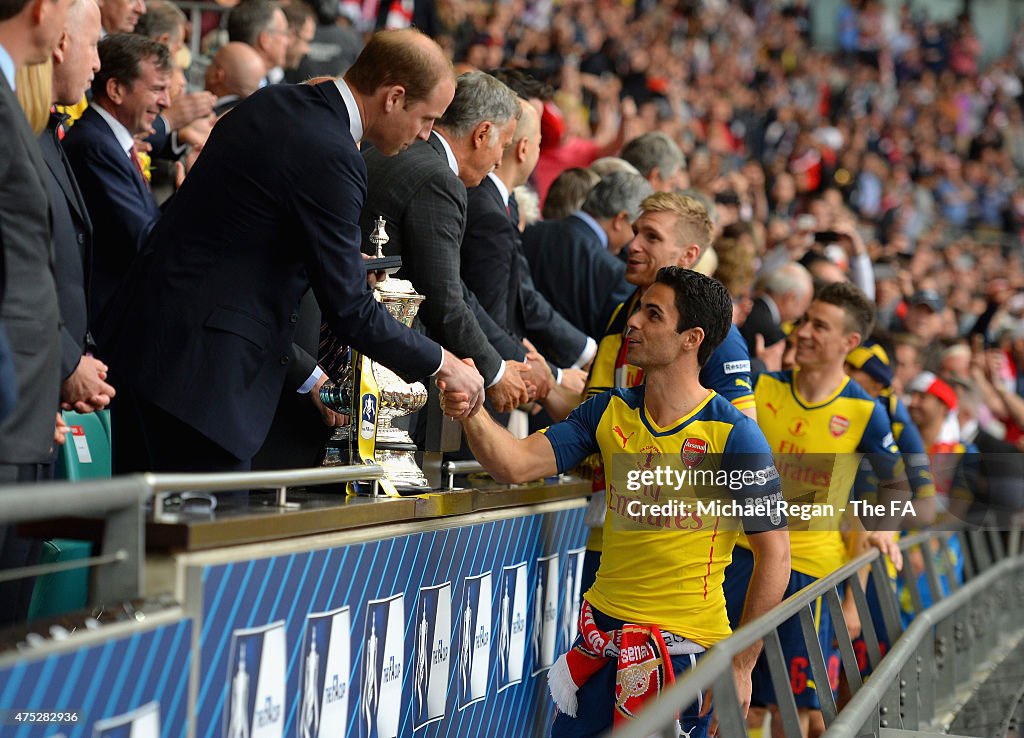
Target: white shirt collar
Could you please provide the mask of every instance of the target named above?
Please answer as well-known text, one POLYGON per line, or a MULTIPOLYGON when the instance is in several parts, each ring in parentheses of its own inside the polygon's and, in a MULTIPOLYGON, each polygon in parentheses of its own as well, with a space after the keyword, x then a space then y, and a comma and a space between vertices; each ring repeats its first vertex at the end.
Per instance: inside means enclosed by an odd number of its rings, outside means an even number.
POLYGON ((493 172, 487 174, 487 176, 493 183, 497 189, 507 209, 509 206, 509 200, 510 194, 508 189, 502 180, 493 172))
POLYGON ((444 150, 449 166, 457 177, 459 174, 459 167, 458 162, 451 147, 443 135, 442 135, 435 129, 432 133, 440 142, 444 150))
POLYGON ((96 111, 106 122, 114 134, 119 144, 125 152, 130 157, 130 151, 134 144, 134 140, 132 136, 125 126, 115 119, 111 114, 98 104, 91 105, 96 111))
POLYGON ((284 79, 285 73, 284 69, 280 67, 274 67, 267 73, 266 77, 268 84, 279 84, 284 79))
POLYGON ((15 81, 16 71, 14 61, 1 43, 0 46, 0 71, 5 77, 12 90, 15 90, 15 81))
POLYGON ((358 144, 361 140, 364 133, 363 124, 355 98, 351 90, 345 81, 340 78, 336 78, 335 83, 343 99, 350 121, 350 131, 354 142, 358 144))

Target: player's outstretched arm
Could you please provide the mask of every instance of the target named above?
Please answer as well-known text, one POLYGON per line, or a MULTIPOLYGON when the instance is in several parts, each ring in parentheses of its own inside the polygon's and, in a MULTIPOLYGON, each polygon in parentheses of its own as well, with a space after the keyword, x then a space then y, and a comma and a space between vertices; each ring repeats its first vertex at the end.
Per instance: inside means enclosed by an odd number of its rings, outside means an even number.
MULTIPOLYGON (((550 441, 541 433, 535 433, 524 439, 517 439, 504 428, 500 426, 484 410, 461 420, 463 430, 473 455, 495 480, 501 483, 518 483, 532 481, 557 474, 556 458, 550 441)), ((458 411, 459 407, 449 407, 450 401, 460 399, 442 391, 441 403, 446 414, 451 415, 458 411)))

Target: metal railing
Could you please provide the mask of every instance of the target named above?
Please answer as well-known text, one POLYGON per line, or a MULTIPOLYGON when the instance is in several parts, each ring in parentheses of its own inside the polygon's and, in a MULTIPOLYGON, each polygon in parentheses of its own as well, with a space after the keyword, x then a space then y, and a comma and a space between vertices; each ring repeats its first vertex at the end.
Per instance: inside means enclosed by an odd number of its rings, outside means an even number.
POLYGON ((105 523, 100 555, 73 561, 12 569, 0 572, 0 582, 87 567, 96 567, 93 583, 93 600, 109 602, 137 597, 142 590, 144 546, 144 510, 152 490, 146 480, 138 476, 93 481, 11 485, 0 489, 0 521, 6 524, 35 522, 59 516, 79 516, 102 517, 105 523))
POLYGON ((455 476, 461 474, 469 474, 487 472, 479 462, 472 460, 460 461, 454 460, 443 462, 442 469, 442 474, 447 477, 447 490, 450 491, 455 488, 455 476))
POLYGON ((166 514, 166 501, 172 494, 189 491, 206 492, 245 490, 274 489, 277 493, 276 503, 281 508, 297 507, 287 501, 287 489, 298 486, 314 486, 355 482, 373 482, 373 492, 376 497, 377 483, 385 474, 382 465, 359 465, 257 472, 201 473, 150 473, 143 476, 153 491, 153 509, 154 519, 159 520, 166 514))
POLYGON ((166 499, 171 494, 188 491, 211 492, 235 490, 277 489, 277 503, 287 507, 287 489, 293 487, 380 480, 385 470, 379 464, 264 472, 191 474, 148 474, 87 481, 13 485, 0 488, 0 522, 13 524, 41 521, 58 517, 102 517, 105 524, 99 555, 71 561, 37 565, 0 571, 0 582, 89 567, 96 568, 89 599, 94 603, 108 603, 138 598, 143 591, 145 544, 145 517, 147 504, 152 498, 155 521, 164 516, 166 499))
POLYGON ((815 684, 830 684, 811 608, 818 596, 824 598, 831 615, 842 666, 853 699, 839 712, 831 689, 818 691, 827 737, 848 738, 879 735, 881 729, 930 725, 977 666, 988 658, 1001 632, 1021 627, 1019 616, 1024 600, 1024 581, 1012 576, 1024 567, 1024 558, 1003 558, 1020 550, 1020 531, 1014 531, 1005 547, 999 532, 922 533, 900 540, 903 552, 922 551, 926 584, 935 606, 926 607, 911 566, 905 566, 903 576, 916 617, 904 634, 902 630, 896 593, 879 552, 870 551, 799 591, 767 613, 735 631, 731 637, 715 645, 698 664, 631 723, 615 732, 616 738, 675 737, 678 713, 696 701, 709 687, 713 689, 715 713, 723 736, 747 736, 747 728, 733 681, 732 658, 762 639, 765 659, 779 703, 777 715, 786 736, 801 736, 797 707, 791 689, 777 629, 790 618, 798 615, 815 684), (838 586, 851 586, 872 673, 867 683, 862 678, 843 611, 838 586), (869 564, 872 570, 870 581, 879 602, 885 628, 895 647, 882 659, 877 634, 857 572, 869 564), (949 539, 953 534, 960 538, 967 584, 959 586, 953 576, 943 577, 934 560, 949 557, 949 539))
POLYGON ((878 735, 878 727, 917 730, 928 728, 944 731, 950 726, 941 716, 951 716, 958 704, 958 692, 971 681, 979 668, 992 657, 995 649, 1003 650, 1000 639, 1020 628, 1020 614, 1024 596, 1020 575, 1024 560, 1018 557, 1003 560, 963 586, 960 590, 919 614, 896 643, 863 690, 846 705, 826 734, 831 738, 856 738, 863 735, 878 735))

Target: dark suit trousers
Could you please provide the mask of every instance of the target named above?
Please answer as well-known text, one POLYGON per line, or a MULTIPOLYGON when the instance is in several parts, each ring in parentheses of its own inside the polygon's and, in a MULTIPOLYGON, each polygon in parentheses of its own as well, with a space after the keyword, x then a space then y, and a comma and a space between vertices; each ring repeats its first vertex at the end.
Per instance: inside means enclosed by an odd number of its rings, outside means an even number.
MULTIPOLYGON (((17 525, 0 525, 0 571, 39 564, 43 541, 21 537, 17 533, 17 525)), ((34 576, 21 579, 0 583, 0 627, 5 627, 23 624, 27 618, 35 581, 34 576)), ((19 483, 31 483, 53 479, 53 464, 20 464, 18 465, 0 465, 0 485, 19 483)))
POLYGON ((251 459, 239 459, 190 426, 153 404, 139 398, 127 387, 119 388, 117 397, 112 406, 112 437, 114 470, 117 475, 149 471, 160 472, 193 472, 248 471, 251 467, 251 459))

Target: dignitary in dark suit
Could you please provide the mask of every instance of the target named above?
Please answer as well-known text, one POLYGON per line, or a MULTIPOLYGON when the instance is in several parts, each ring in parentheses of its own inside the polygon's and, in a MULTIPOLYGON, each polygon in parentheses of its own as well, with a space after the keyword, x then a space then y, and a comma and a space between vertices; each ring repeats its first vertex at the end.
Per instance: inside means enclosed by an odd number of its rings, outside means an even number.
POLYGON ((150 191, 137 156, 134 137, 147 132, 160 112, 169 105, 168 90, 172 68, 167 47, 136 34, 116 34, 105 38, 98 44, 101 68, 92 81, 93 102, 63 140, 63 146, 84 196, 93 227, 93 253, 89 313, 94 331, 106 320, 105 310, 124 280, 130 266, 160 215, 160 211, 150 191))
POLYGON ((633 290, 625 280, 626 263, 616 256, 633 237, 632 223, 640 215, 640 202, 654 190, 639 174, 616 172, 602 179, 588 195, 580 211, 560 221, 541 222, 527 228, 523 235, 523 245, 536 286, 554 308, 588 336, 602 336, 615 307, 626 300, 633 290))
MULTIPOLYGON (((468 190, 467 224, 461 252, 461 271, 464 281, 496 323, 517 338, 528 338, 555 367, 555 379, 561 372, 559 367, 585 364, 596 352, 596 344, 553 310, 542 295, 536 292, 529 274, 529 268, 521 249, 521 236, 512 191, 527 181, 539 157, 540 119, 535 107, 521 98, 521 115, 510 147, 506 150, 499 168, 487 175, 479 186, 468 190), (546 306, 546 315, 540 320, 535 314, 546 306), (587 344, 593 344, 593 350, 587 355, 587 344)), ((543 399, 539 388, 537 399, 543 399)))
POLYGON ((403 265, 397 276, 408 280, 426 297, 417 315, 428 335, 455 353, 472 358, 488 386, 488 398, 497 412, 507 412, 530 399, 522 374, 530 369, 518 362, 526 356, 521 344, 493 322, 460 279, 460 251, 466 223, 467 201, 466 186, 477 186, 498 163, 515 130, 520 113, 518 98, 508 87, 481 71, 460 75, 454 99, 426 142, 416 144, 396 158, 386 158, 381 151, 365 151, 369 179, 367 205, 360 217, 366 251, 373 249, 369 240, 379 216, 384 218, 389 239, 384 253, 402 255, 403 265))
MULTIPOLYGON (((439 384, 469 395, 474 411, 483 401, 480 373, 425 337, 401 326, 373 296, 367 284, 357 224, 366 188, 365 166, 356 145, 364 137, 385 154, 394 155, 418 138, 426 138, 452 98, 455 85, 450 63, 435 43, 415 30, 374 35, 344 79, 309 85, 278 85, 258 91, 218 122, 199 159, 154 230, 118 302, 121 325, 110 341, 112 375, 119 392, 113 421, 138 430, 114 431, 117 469, 197 470, 246 469, 265 439, 293 357, 293 340, 301 298, 311 285, 325 321, 338 338, 411 379, 435 375, 439 384)), ((315 407, 326 375, 312 375, 304 387, 315 407)))
MULTIPOLYGON (((3 280, 0 318, 11 344, 18 397, 13 410, 0 424, 0 484, 36 481, 50 475, 54 443, 56 413, 59 405, 60 326, 51 241, 49 196, 45 184, 47 173, 37 142, 13 91, 16 69, 46 61, 64 30, 70 0, 9 0, 0 5, 0 141, 0 246, 3 280)), ((14 526, 0 526, 0 570, 32 564, 38 559, 38 544, 16 536, 14 526)), ((0 585, 0 626, 23 620, 31 597, 32 579, 22 579, 0 585)))
MULTIPOLYGON (((115 390, 106 382, 107 366, 91 354, 93 346, 88 330, 87 286, 92 244, 92 226, 84 199, 60 142, 65 116, 52 112, 47 128, 38 139, 48 171, 47 183, 53 214, 53 238, 58 296, 63 324, 61 332, 61 401, 64 408, 86 413, 107 407, 115 390)), ((100 64, 97 48, 100 32, 100 12, 95 0, 74 0, 68 14, 67 28, 53 54, 53 85, 54 103, 72 106, 80 100, 100 64)))

